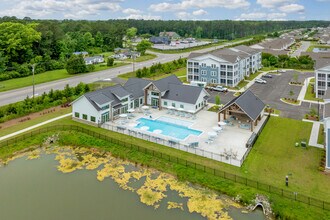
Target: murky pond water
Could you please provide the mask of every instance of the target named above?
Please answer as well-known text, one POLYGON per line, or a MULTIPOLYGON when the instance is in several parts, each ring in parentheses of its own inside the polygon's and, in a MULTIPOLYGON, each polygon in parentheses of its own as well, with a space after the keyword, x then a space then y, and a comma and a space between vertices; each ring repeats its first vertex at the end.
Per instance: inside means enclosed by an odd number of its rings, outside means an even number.
POLYGON ((132 163, 114 158, 110 154, 106 154, 81 148, 55 148, 44 150, 39 150, 19 156, 0 168, 0 219, 13 220, 75 220, 140 219, 147 220, 156 219, 160 220, 177 219, 224 219, 247 220, 261 220, 266 219, 260 210, 249 214, 242 213, 242 207, 227 198, 209 190, 178 181, 172 176, 146 167, 137 167, 132 163))

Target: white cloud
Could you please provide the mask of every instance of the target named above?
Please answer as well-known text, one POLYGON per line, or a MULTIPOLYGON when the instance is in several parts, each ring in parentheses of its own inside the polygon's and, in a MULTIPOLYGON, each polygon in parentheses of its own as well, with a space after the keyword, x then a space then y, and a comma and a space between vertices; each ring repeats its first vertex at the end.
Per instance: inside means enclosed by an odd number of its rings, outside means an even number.
POLYGON ((197 8, 201 9, 206 8, 224 8, 231 9, 244 8, 250 6, 250 3, 246 0, 181 0, 180 2, 176 3, 172 3, 164 2, 156 4, 151 4, 149 8, 152 11, 160 12, 167 11, 179 11, 186 10, 192 8, 197 8))
POLYGON ((126 9, 125 8, 122 12, 125 14, 140 14, 143 12, 137 9, 129 8, 126 9))
POLYGON ((120 19, 131 19, 142 20, 140 19, 147 20, 160 20, 162 19, 161 16, 148 15, 136 14, 133 14, 129 15, 125 17, 121 17, 120 19))
POLYGON ((27 16, 39 18, 48 17, 52 15, 57 16, 62 16, 66 18, 83 18, 87 16, 100 14, 100 12, 105 11, 109 11, 113 12, 121 10, 120 3, 124 0, 72 0, 68 1, 64 0, 25 0, 27 1, 11 0, 15 5, 15 7, 5 10, 0 11, 0 15, 16 16, 21 17, 27 16))
POLYGON ((293 3, 297 0, 257 0, 257 4, 259 4, 263 7, 268 8, 274 8, 279 6, 286 5, 292 3, 293 3))
POLYGON ((279 8, 280 11, 287 13, 303 13, 305 9, 303 5, 295 4, 291 4, 287 5, 284 5, 280 7, 279 8))
POLYGON ((207 13, 208 12, 202 9, 199 10, 193 11, 192 14, 196 16, 206 15, 207 13))
POLYGON ((250 13, 242 13, 239 18, 235 19, 238 20, 285 20, 286 14, 284 13, 273 13, 257 12, 254 12, 250 13))
POLYGON ((183 12, 180 12, 176 13, 176 17, 181 20, 191 20, 192 19, 192 15, 190 13, 182 11, 183 12))

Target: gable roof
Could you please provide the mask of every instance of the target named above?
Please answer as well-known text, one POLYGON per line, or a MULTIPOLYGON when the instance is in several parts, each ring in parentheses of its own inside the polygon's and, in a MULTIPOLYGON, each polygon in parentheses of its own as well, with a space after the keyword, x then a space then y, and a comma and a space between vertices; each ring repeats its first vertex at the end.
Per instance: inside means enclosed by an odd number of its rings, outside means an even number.
POLYGON ((169 76, 165 78, 164 78, 154 81, 153 82, 154 85, 162 92, 169 90, 169 85, 172 84, 182 85, 182 82, 178 79, 176 75, 173 74, 169 76))
POLYGON ((196 86, 193 86, 181 84, 171 84, 171 83, 168 85, 169 89, 162 98, 180 102, 192 104, 196 104, 197 101, 200 95, 203 91, 206 93, 206 96, 210 96, 209 95, 205 90, 204 88, 196 86))
POLYGON ((127 82, 124 84, 124 88, 133 95, 133 98, 138 98, 144 95, 143 87, 144 88, 152 81, 148 80, 139 78, 129 78, 127 82))
POLYGON ((322 58, 318 58, 320 59, 316 59, 315 66, 315 68, 316 70, 321 69, 325 67, 330 66, 330 59, 322 58))
POLYGON ((226 109, 232 105, 235 104, 239 106, 248 116, 249 117, 254 121, 256 120, 262 111, 265 107, 265 104, 255 95, 249 90, 247 90, 242 94, 229 102, 222 108, 221 108, 220 112, 226 109))

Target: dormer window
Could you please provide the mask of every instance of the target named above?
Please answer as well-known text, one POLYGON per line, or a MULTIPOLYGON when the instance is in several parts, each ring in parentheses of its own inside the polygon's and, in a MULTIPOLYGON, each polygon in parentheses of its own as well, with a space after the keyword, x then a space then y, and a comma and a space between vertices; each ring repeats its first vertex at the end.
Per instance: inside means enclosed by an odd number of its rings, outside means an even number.
POLYGON ((125 99, 121 99, 121 102, 127 102, 128 100, 128 98, 123 98, 125 99))
POLYGON ((109 109, 109 105, 106 105, 104 106, 100 109, 105 110, 109 109))

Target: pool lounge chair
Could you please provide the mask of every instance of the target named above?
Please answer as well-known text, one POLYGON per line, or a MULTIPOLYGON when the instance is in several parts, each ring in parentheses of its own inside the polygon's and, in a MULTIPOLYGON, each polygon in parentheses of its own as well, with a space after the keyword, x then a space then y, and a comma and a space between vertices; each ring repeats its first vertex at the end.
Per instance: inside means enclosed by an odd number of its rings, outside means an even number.
POLYGON ((199 146, 199 142, 192 142, 188 144, 188 147, 195 148, 197 148, 199 146))

